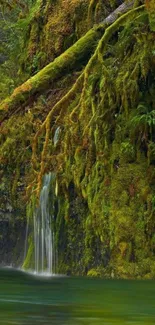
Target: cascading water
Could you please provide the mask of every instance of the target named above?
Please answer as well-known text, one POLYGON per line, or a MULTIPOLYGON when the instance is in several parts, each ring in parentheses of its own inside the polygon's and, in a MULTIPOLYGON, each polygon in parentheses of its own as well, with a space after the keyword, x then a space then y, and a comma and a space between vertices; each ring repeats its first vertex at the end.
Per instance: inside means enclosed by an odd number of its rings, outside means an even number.
MULTIPOLYGON (((54 218, 55 210, 55 200, 58 194, 58 183, 56 179, 56 175, 54 173, 50 173, 45 175, 44 174, 42 187, 39 200, 39 204, 36 209, 36 198, 33 192, 30 203, 27 206, 26 212, 27 218, 27 224, 25 234, 24 256, 22 268, 26 270, 33 270, 37 273, 42 273, 55 274, 57 269, 58 261, 58 257, 57 253, 55 249, 54 240, 54 232, 52 229, 54 224, 55 216, 54 218)), ((54 135, 53 142, 55 147, 59 139, 62 128, 58 127, 57 128, 54 135)))
POLYGON ((52 173, 48 173, 50 174, 45 175, 43 179, 43 183, 42 188, 40 195, 39 205, 37 209, 35 211, 33 216, 34 226, 34 250, 35 262, 35 272, 38 273, 48 273, 53 274, 54 272, 54 261, 55 257, 54 248, 54 235, 51 229, 51 219, 49 203, 49 198, 50 186, 52 178, 52 173))

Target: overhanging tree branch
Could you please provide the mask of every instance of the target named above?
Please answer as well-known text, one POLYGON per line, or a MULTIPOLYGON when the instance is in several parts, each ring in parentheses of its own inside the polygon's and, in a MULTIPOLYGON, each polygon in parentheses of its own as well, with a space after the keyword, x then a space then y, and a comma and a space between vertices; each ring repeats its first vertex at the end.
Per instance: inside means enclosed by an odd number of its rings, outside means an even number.
MULTIPOLYGON (((28 103, 33 101, 34 96, 38 95, 51 87, 52 83, 56 81, 64 75, 71 71, 81 68, 83 64, 88 62, 104 32, 108 26, 114 23, 120 15, 125 13, 129 11, 134 5, 134 1, 129 1, 129 2, 121 4, 118 8, 103 21, 100 25, 96 26, 90 30, 81 38, 73 45, 51 63, 50 63, 20 86, 15 89, 12 95, 4 100, 0 105, 0 118, 1 122, 8 118, 11 115, 19 108, 20 109, 28 103)), ((144 6, 141 6, 142 10, 144 6)))

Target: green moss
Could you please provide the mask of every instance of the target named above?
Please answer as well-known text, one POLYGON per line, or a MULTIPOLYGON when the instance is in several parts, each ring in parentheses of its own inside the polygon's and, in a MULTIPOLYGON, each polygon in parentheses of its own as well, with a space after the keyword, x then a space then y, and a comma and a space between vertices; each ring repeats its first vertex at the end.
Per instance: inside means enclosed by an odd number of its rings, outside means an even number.
POLYGON ((154 8, 155 10, 154 2, 155 1, 151 0, 148 2, 147 0, 146 5, 146 7, 148 11, 149 16, 149 20, 150 26, 151 31, 155 31, 155 19, 154 8))
POLYGON ((97 277, 101 276, 100 272, 98 270, 94 269, 91 269, 87 272, 87 276, 92 277, 97 277))
POLYGON ((30 236, 28 240, 28 251, 26 257, 22 266, 23 269, 28 270, 34 270, 34 244, 32 236, 30 236))

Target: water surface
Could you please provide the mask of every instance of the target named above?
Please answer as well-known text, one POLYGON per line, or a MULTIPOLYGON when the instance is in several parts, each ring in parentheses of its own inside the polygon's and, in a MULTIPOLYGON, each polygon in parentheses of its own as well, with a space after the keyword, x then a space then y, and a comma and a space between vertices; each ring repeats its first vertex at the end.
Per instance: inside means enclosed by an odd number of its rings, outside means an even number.
POLYGON ((22 272, 18 270, 8 269, 0 269, 0 325, 18 324, 23 325, 27 324, 32 325, 38 324, 43 325, 49 324, 54 325, 116 325, 155 325, 155 281, 136 281, 114 280, 109 280, 85 278, 78 278, 58 276, 50 277, 36 276, 22 272))

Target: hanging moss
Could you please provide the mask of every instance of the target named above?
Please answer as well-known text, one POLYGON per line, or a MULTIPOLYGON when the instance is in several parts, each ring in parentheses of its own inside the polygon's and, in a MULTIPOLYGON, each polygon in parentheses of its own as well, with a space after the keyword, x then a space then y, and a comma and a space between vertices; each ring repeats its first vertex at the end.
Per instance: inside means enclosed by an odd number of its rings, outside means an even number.
POLYGON ((150 26, 151 31, 155 31, 155 5, 153 0, 145 0, 146 7, 148 11, 149 16, 149 20, 150 26))

